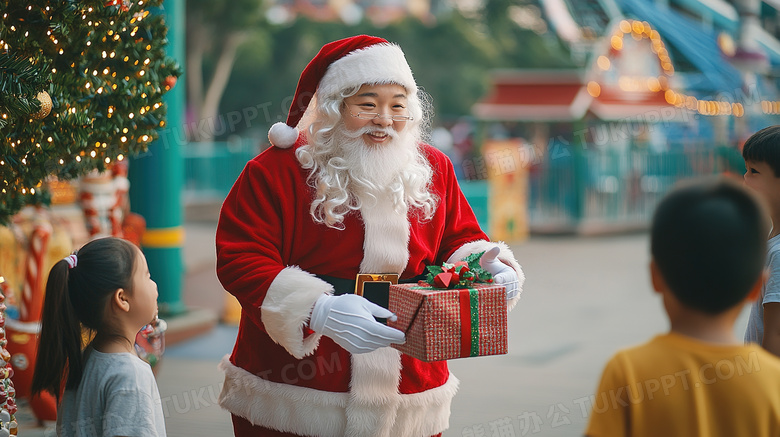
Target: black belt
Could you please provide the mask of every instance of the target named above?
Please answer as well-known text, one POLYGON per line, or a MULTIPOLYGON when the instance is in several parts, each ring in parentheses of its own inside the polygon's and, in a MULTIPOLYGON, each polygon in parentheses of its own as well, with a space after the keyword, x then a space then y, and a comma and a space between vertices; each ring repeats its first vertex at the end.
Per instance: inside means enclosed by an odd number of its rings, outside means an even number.
MULTIPOLYGON (((315 275, 319 278, 330 284, 334 287, 334 295, 351 294, 355 293, 356 279, 347 279, 323 275, 315 275)), ((411 278, 403 279, 399 279, 399 283, 415 283, 426 279, 427 275, 422 274, 411 278)))
MULTIPOLYGON (((368 300, 384 308, 389 308, 389 288, 390 282, 384 281, 377 281, 375 282, 367 281, 362 283, 361 295, 368 300)), ((353 294, 356 290, 357 279, 353 280, 334 277, 323 275, 315 275, 319 278, 333 285, 334 289, 334 295, 353 294)), ((406 279, 399 279, 398 283, 415 283, 426 278, 426 275, 419 275, 414 277, 406 279)), ((386 323, 386 319, 382 318, 375 318, 381 323, 386 323)))

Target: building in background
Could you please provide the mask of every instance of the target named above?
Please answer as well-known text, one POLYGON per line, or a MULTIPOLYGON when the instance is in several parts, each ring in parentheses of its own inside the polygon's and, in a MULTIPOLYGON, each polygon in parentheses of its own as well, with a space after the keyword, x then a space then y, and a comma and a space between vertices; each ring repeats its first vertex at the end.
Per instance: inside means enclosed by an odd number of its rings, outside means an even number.
POLYGON ((739 174, 743 169, 739 151, 743 142, 757 129, 780 122, 780 73, 780 1, 741 0, 731 3, 720 0, 539 0, 535 5, 543 11, 542 18, 566 45, 576 69, 501 70, 493 72, 491 91, 472 108, 480 126, 482 150, 490 153, 463 162, 464 175, 470 179, 485 179, 504 173, 495 144, 515 144, 520 151, 520 165, 528 179, 529 223, 532 231, 563 231, 645 226, 658 199, 679 179, 703 174, 724 173, 739 174))
MULTIPOLYGON (((432 20, 436 15, 452 8, 452 4, 444 0, 270 0, 268 14, 269 21, 282 23, 293 20, 300 15, 316 21, 335 21, 340 20, 347 24, 354 24, 365 18, 379 26, 388 24, 408 16, 413 16, 423 21, 432 20)), ((469 8, 469 2, 464 2, 464 7, 469 8)), ((457 2, 453 5, 457 7, 457 2)))

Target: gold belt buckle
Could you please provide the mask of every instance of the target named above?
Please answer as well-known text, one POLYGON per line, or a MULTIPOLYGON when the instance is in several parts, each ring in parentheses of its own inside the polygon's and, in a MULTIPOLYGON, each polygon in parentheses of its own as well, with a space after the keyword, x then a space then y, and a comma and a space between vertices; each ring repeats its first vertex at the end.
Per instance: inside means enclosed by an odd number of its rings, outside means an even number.
POLYGON ((367 282, 375 282, 393 284, 398 284, 399 274, 389 274, 384 273, 380 274, 357 274, 355 289, 354 293, 358 295, 363 296, 364 292, 364 287, 367 282))

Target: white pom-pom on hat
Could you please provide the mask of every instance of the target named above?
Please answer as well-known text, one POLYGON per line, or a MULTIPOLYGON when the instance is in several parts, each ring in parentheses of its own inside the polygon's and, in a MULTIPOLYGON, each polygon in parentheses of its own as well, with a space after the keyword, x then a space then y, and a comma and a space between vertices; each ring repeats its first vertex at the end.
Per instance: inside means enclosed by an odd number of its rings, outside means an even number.
POLYGON ((298 138, 298 129, 290 126, 283 122, 276 122, 270 129, 268 135, 270 141, 275 147, 282 148, 288 148, 295 144, 298 138))

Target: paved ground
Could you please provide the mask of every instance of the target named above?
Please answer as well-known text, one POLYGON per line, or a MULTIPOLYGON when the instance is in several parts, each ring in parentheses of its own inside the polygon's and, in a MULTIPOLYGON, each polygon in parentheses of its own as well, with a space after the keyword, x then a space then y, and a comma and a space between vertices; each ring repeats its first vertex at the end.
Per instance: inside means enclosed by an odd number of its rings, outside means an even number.
MULTIPOLYGON (((461 379, 461 388, 452 405, 451 429, 444 433, 445 437, 465 436, 506 437, 533 435, 557 437, 581 435, 587 421, 589 396, 595 389, 602 367, 611 354, 620 348, 646 340, 667 328, 660 301, 651 291, 647 271, 648 245, 645 233, 605 237, 540 237, 512 246, 528 277, 522 299, 509 318, 509 355, 450 361, 451 370, 461 379)), ((168 348, 158 375, 158 382, 165 407, 168 435, 174 437, 233 435, 228 415, 215 404, 222 377, 216 369, 219 359, 231 350, 236 333, 236 327, 220 325, 208 334, 168 348)), ((220 306, 225 302, 213 275, 213 223, 187 225, 188 240, 185 257, 189 270, 184 302, 220 306)), ((22 423, 19 436, 46 436, 44 429, 27 422, 22 423)), ((736 329, 741 336, 746 318, 744 313, 736 329)))

